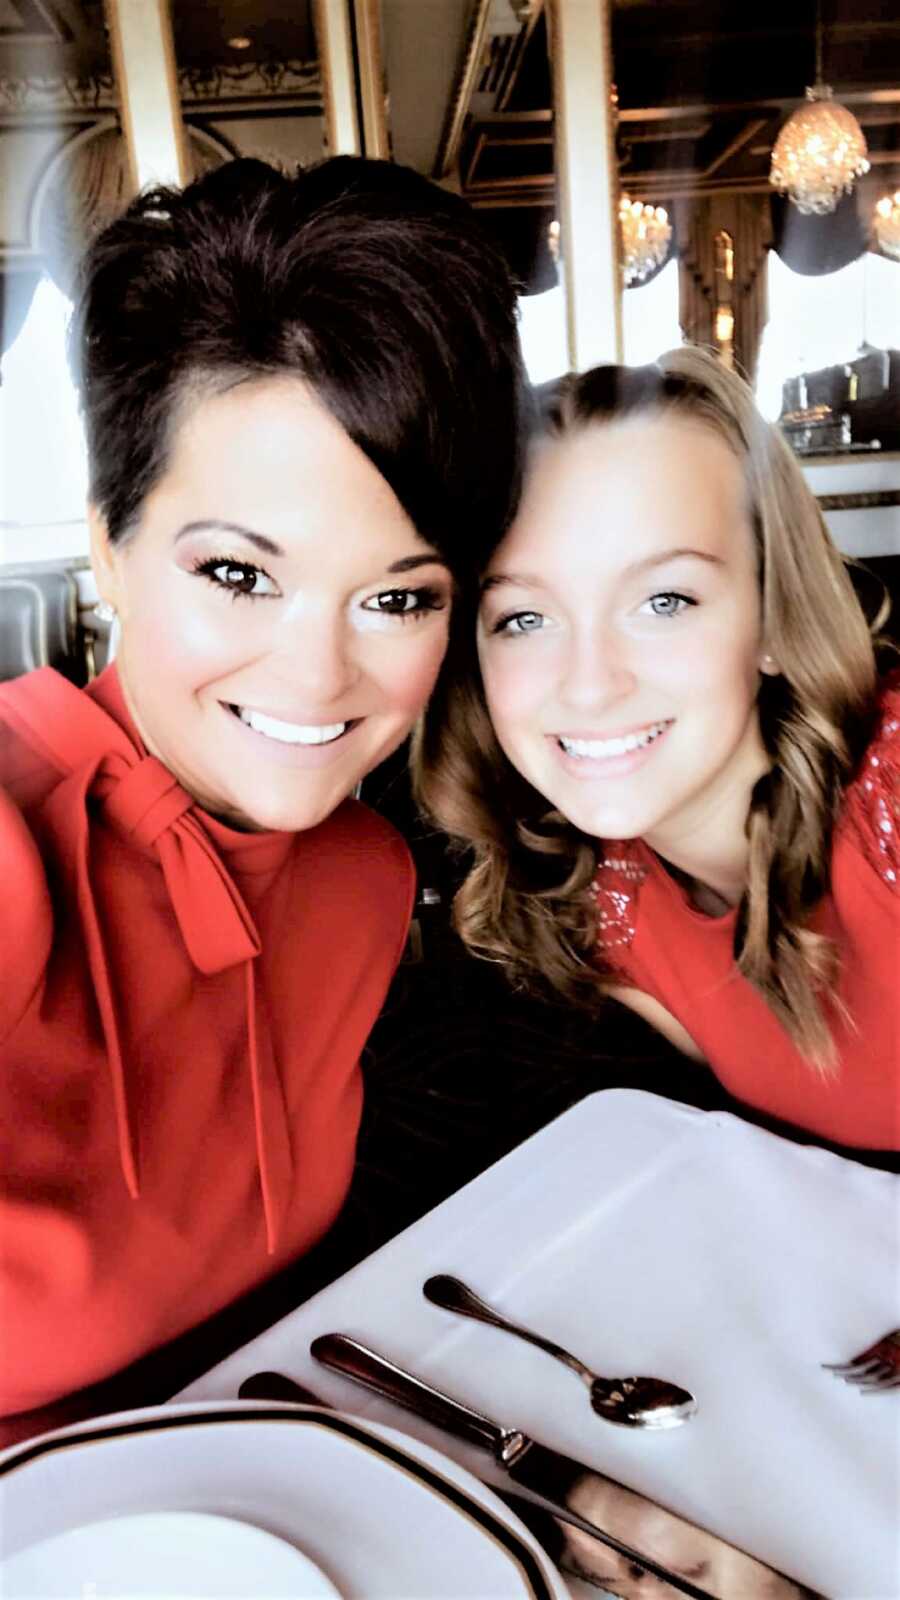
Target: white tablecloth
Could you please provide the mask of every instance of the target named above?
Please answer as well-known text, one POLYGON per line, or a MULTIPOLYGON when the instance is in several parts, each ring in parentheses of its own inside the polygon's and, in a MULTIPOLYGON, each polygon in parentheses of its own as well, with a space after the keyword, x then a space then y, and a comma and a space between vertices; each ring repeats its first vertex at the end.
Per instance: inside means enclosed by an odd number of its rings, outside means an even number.
POLYGON ((900 1178, 771 1136, 729 1114, 700 1112, 639 1091, 608 1090, 585 1099, 401 1235, 183 1392, 179 1398, 233 1397, 243 1377, 265 1368, 290 1374, 344 1410, 392 1422, 484 1473, 486 1459, 317 1365, 308 1355, 311 1339, 327 1331, 348 1332, 508 1425, 515 1425, 645 1493, 823 1593, 844 1600, 895 1600, 900 1594, 900 1389, 872 1398, 834 1379, 819 1363, 846 1358, 900 1322, 900 1178), (698 1395, 700 1411, 687 1426, 659 1434, 631 1433, 598 1420, 579 1381, 552 1359, 503 1333, 440 1311, 421 1296, 423 1279, 436 1272, 454 1273, 512 1317, 548 1334, 604 1374, 646 1372, 671 1377, 698 1395))

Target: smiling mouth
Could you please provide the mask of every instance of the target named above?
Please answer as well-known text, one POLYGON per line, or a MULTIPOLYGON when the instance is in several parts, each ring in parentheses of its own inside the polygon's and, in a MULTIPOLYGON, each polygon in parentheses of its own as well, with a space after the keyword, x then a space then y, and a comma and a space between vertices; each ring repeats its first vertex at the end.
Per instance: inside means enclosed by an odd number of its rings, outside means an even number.
POLYGON ((244 707, 230 704, 226 708, 243 723, 257 733, 283 744, 310 746, 319 746, 334 743, 357 725, 358 719, 328 724, 305 725, 290 723, 244 707))
POLYGON ((568 755, 576 759, 596 760, 622 756, 648 746, 671 726, 674 719, 668 719, 653 724, 639 731, 623 736, 602 740, 570 738, 557 735, 557 744, 568 755))

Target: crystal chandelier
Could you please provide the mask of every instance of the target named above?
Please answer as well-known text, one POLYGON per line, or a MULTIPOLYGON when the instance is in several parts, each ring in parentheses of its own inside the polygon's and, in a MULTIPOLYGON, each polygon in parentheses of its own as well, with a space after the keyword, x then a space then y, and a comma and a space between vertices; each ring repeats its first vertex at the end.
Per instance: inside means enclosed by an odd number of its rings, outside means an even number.
POLYGON ((874 233, 880 249, 886 254, 894 259, 900 260, 900 188, 891 196, 885 195, 876 203, 873 220, 874 233))
POLYGON ((619 204, 619 220, 622 249, 623 276, 626 287, 641 282, 664 261, 668 252, 672 231, 665 208, 645 204, 638 200, 633 201, 623 192, 619 204))
POLYGON ((869 170, 866 141, 857 120, 847 108, 832 100, 832 89, 820 83, 806 90, 807 103, 792 114, 780 132, 772 153, 770 183, 781 192, 786 192, 801 213, 822 215, 833 212, 842 194, 851 192, 855 179, 869 170))
POLYGON ((806 89, 806 103, 793 113, 780 131, 772 153, 770 182, 779 192, 786 193, 802 214, 823 215, 834 211, 841 196, 851 191, 855 180, 869 170, 866 142, 858 121, 848 109, 833 99, 832 89, 823 82, 821 0, 819 0, 816 29, 816 83, 806 89))

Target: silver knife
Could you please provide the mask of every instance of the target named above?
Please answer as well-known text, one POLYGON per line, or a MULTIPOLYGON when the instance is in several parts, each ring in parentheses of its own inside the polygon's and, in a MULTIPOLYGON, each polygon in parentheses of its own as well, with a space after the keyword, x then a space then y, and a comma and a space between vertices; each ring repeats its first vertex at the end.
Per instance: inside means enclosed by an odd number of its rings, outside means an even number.
POLYGON ((612 1584, 632 1566, 651 1574, 674 1590, 698 1600, 729 1600, 737 1593, 780 1600, 822 1600, 810 1591, 722 1541, 646 1501, 583 1464, 535 1440, 519 1429, 507 1428, 435 1388, 345 1334, 333 1333, 317 1337, 309 1347, 314 1358, 326 1367, 352 1379, 469 1444, 486 1450, 517 1486, 526 1490, 533 1505, 549 1512, 617 1555, 625 1565, 612 1574, 591 1569, 591 1559, 584 1540, 578 1541, 577 1550, 583 1577, 612 1584), (584 1515, 573 1501, 589 1505, 592 1489, 612 1490, 641 1503, 701 1541, 710 1554, 723 1557, 733 1570, 728 1574, 729 1588, 718 1594, 671 1570, 654 1557, 635 1548, 584 1515))
MULTIPOLYGON (((532 1493, 521 1494, 507 1488, 498 1488, 495 1483, 487 1483, 487 1488, 500 1495, 506 1505, 527 1523, 533 1521, 532 1531, 539 1544, 546 1546, 549 1525, 557 1536, 563 1536, 561 1522, 590 1535, 635 1565, 643 1565, 645 1558, 619 1539, 596 1528, 567 1506, 550 1506, 532 1493)), ((253 1373, 240 1384, 239 1400, 285 1400, 292 1405, 316 1405, 327 1411, 331 1403, 282 1373, 253 1373)), ((563 1569, 594 1584, 601 1582, 598 1575, 582 1566, 565 1565, 565 1553, 553 1546, 547 1552, 563 1569)), ((673 1577, 676 1587, 681 1587, 681 1581, 673 1577)), ((706 1590, 692 1590, 697 1594, 705 1594, 706 1590)))
MULTIPOLYGON (((551 1510, 535 1496, 491 1483, 485 1485, 502 1497, 503 1501, 529 1526, 540 1544, 564 1571, 570 1571, 592 1583, 601 1584, 598 1576, 581 1566, 566 1565, 566 1550, 561 1552, 557 1541, 564 1536, 563 1523, 586 1532, 590 1525, 576 1513, 565 1507, 554 1506, 551 1510)), ((242 1399, 284 1402, 330 1409, 331 1405, 305 1386, 286 1375, 272 1371, 260 1371, 243 1380, 238 1390, 238 1397, 242 1399)), ((630 1561, 638 1563, 642 1558, 628 1546, 614 1540, 612 1544, 630 1561)), ((605 1542, 607 1536, 599 1531, 590 1535, 605 1542)))

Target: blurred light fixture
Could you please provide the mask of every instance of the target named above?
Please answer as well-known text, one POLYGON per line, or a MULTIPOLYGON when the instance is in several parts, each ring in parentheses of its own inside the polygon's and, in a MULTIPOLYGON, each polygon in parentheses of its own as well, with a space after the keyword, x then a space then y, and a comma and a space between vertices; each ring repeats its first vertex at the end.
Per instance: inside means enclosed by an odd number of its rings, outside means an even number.
POLYGON ((821 0, 817 2, 815 85, 806 88, 806 102, 791 115, 780 131, 772 152, 770 182, 780 193, 785 193, 803 215, 824 215, 834 211, 842 195, 851 192, 856 179, 869 170, 866 141, 859 123, 851 111, 833 99, 833 90, 823 82, 821 0))
POLYGON ((891 196, 886 194, 876 203, 873 219, 874 232, 879 247, 886 255, 900 261, 900 188, 891 196))
POLYGON ((560 257, 560 249, 561 227, 558 219, 552 219, 548 226, 547 238, 550 255, 554 262, 558 264, 560 257))
POLYGON ((227 43, 231 49, 242 51, 250 48, 252 43, 250 37, 243 35, 239 35, 228 38, 227 43))
POLYGON ((719 306, 716 314, 715 325, 715 337, 717 342, 721 344, 727 344, 732 341, 734 332, 734 316, 732 308, 728 306, 719 306))
POLYGON ((663 263, 668 253, 672 230, 666 209, 633 200, 623 192, 619 204, 619 220, 622 250, 622 271, 626 287, 641 282, 663 263))

